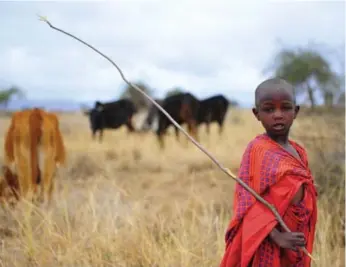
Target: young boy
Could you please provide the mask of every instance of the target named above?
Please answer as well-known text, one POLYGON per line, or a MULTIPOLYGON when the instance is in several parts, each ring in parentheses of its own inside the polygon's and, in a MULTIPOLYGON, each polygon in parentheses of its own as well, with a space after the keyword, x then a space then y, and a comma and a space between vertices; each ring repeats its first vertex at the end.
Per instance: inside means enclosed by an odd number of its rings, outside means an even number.
POLYGON ((308 166, 307 152, 299 145, 288 138, 290 128, 299 111, 299 106, 295 104, 294 87, 284 80, 276 78, 264 81, 255 90, 255 107, 252 112, 265 129, 266 133, 259 135, 250 142, 243 156, 239 172, 239 177, 264 198, 268 202, 274 205, 286 224, 292 232, 284 232, 274 215, 268 208, 258 201, 247 191, 237 183, 234 198, 234 214, 226 233, 226 249, 220 267, 310 267, 310 258, 304 254, 299 247, 305 246, 308 251, 312 252, 317 214, 316 200, 317 195, 312 176, 308 166))

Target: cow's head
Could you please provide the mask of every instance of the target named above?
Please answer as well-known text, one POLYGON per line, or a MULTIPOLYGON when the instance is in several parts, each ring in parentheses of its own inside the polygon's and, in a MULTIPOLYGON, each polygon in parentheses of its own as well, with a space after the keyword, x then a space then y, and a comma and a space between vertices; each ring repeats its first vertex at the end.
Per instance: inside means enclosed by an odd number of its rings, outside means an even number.
POLYGON ((94 108, 89 110, 86 112, 84 113, 89 117, 90 127, 91 131, 92 129, 92 135, 94 139, 95 134, 98 129, 102 129, 103 119, 103 114, 104 108, 103 104, 97 101, 95 104, 94 108))

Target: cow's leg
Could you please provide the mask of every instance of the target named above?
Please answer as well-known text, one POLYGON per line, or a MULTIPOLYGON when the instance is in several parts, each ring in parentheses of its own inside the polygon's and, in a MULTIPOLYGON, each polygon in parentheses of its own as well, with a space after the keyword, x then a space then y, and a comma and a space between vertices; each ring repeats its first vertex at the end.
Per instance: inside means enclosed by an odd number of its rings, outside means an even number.
POLYGON ((166 130, 168 129, 162 129, 159 131, 158 129, 157 133, 157 137, 159 145, 159 147, 161 150, 165 149, 165 145, 164 138, 166 134, 166 130))
POLYGON ((50 185, 48 189, 48 201, 47 206, 50 207, 51 207, 53 197, 53 193, 55 186, 55 182, 54 175, 55 177, 55 172, 52 174, 50 185))
POLYGON ((135 128, 133 126, 132 121, 132 117, 130 117, 127 122, 126 125, 129 133, 135 132, 135 128))
POLYGON ((158 128, 156 132, 157 138, 159 145, 160 149, 163 150, 165 146, 164 143, 164 137, 166 130, 167 129, 169 125, 167 121, 169 119, 164 118, 162 114, 159 119, 158 126, 158 128))
POLYGON ((35 168, 36 168, 36 172, 33 175, 32 180, 33 178, 31 185, 32 183, 32 202, 35 204, 39 196, 38 192, 40 184, 41 184, 41 174, 39 166, 40 154, 39 149, 38 151, 38 158, 37 165, 32 167, 35 168))
POLYGON ((45 207, 49 206, 51 199, 51 192, 50 190, 54 175, 56 166, 55 159, 56 161, 56 138, 57 138, 55 130, 49 121, 45 119, 42 129, 41 144, 39 148, 39 157, 40 179, 40 201, 45 207))
POLYGON ((100 144, 103 140, 103 129, 100 129, 99 132, 99 142, 100 144))
POLYGON ((32 176, 31 163, 30 165, 31 160, 31 156, 30 149, 28 146, 30 143, 30 135, 28 134, 25 138, 23 137, 22 142, 18 142, 15 146, 15 150, 16 160, 15 158, 16 171, 15 175, 17 175, 19 183, 19 190, 21 197, 27 200, 31 201, 33 197, 33 189, 32 176))
POLYGON ((165 147, 164 141, 164 137, 166 130, 167 126, 163 127, 162 125, 159 125, 159 127, 156 132, 157 138, 159 145, 159 147, 162 151, 165 147))
POLYGON ((223 122, 218 122, 219 126, 219 132, 218 130, 220 137, 222 135, 223 131, 223 122))
POLYGON ((206 129, 207 135, 210 135, 210 124, 208 120, 206 123, 206 129))
POLYGON ((224 120, 225 114, 223 114, 217 122, 219 126, 219 135, 221 136, 223 132, 224 124, 224 120))
POLYGON ((164 134, 162 133, 157 136, 158 138, 159 146, 162 151, 165 147, 164 140, 164 134))
POLYGON ((54 187, 54 178, 56 165, 54 157, 54 152, 52 148, 46 148, 45 151, 44 165, 42 174, 41 189, 41 193, 43 204, 47 207, 51 206, 52 194, 54 187))
POLYGON ((176 139, 179 143, 179 131, 178 127, 174 126, 175 130, 175 133, 176 139))
POLYGON ((198 132, 197 124, 196 121, 192 121, 191 124, 191 133, 193 137, 194 137, 196 141, 199 141, 198 132))
POLYGON ((18 177, 9 171, 10 172, 6 178, 6 174, 5 176, 6 180, 7 180, 7 184, 8 184, 17 202, 20 198, 19 191, 18 177))
POLYGON ((96 134, 97 130, 92 130, 91 137, 93 141, 95 140, 96 136, 96 134))
POLYGON ((196 121, 192 120, 188 122, 188 131, 191 136, 197 141, 199 140, 198 136, 197 125, 196 121))
POLYGON ((18 178, 17 175, 13 173, 11 169, 7 166, 3 166, 2 168, 4 176, 4 178, 1 182, 0 189, 0 195, 2 195, 7 189, 8 186, 11 191, 17 202, 20 199, 19 190, 18 178))
POLYGON ((44 170, 45 160, 45 156, 47 153, 44 149, 44 145, 47 144, 47 137, 45 137, 44 134, 42 138, 41 136, 41 141, 43 145, 40 145, 37 150, 38 154, 38 175, 36 181, 36 187, 35 196, 36 194, 35 202, 40 203, 44 201, 43 196, 43 188, 44 180, 43 182, 44 170))

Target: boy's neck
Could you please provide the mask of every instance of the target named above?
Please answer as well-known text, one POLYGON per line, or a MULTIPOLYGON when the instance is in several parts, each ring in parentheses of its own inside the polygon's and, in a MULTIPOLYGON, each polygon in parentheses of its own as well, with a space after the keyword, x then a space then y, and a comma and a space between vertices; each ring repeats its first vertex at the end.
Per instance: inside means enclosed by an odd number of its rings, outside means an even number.
POLYGON ((269 137, 274 141, 281 145, 286 145, 290 142, 288 141, 289 139, 288 133, 287 135, 278 136, 275 136, 267 132, 268 133, 266 133, 268 137, 269 137))

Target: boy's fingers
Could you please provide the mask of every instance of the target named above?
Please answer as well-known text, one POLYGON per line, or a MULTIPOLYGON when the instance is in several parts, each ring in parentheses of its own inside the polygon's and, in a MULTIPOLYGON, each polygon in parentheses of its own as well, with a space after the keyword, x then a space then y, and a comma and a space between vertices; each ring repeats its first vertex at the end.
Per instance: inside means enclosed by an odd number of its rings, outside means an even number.
POLYGON ((303 238, 305 239, 305 237, 304 233, 298 232, 293 232, 292 234, 294 237, 303 238))
POLYGON ((296 244, 294 245, 299 246, 305 246, 305 242, 303 241, 298 241, 294 243, 296 244))
POLYGON ((298 242, 305 242, 305 238, 297 237, 296 237, 292 239, 295 241, 298 242))
POLYGON ((306 240, 304 234, 298 233, 294 233, 296 234, 291 237, 293 237, 292 240, 294 240, 296 242, 304 242, 305 244, 306 240))

